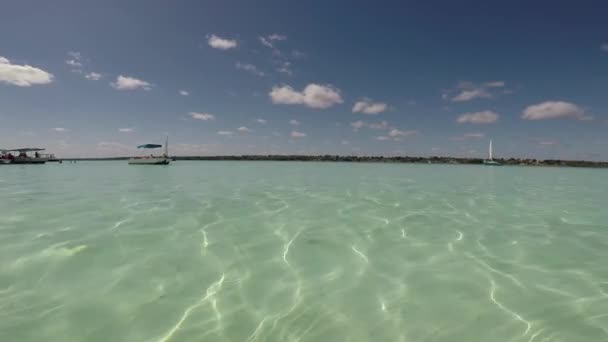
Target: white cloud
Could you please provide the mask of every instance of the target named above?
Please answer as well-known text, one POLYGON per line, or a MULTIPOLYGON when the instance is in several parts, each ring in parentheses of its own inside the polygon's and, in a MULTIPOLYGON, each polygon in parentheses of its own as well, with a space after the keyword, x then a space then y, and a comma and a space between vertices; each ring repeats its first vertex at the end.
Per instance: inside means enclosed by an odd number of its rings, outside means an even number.
POLYGON ((496 122, 499 118, 499 114, 492 111, 487 110, 485 111, 476 112, 470 113, 466 113, 458 117, 457 122, 460 123, 483 124, 488 124, 496 122))
POLYGON ((232 49, 237 47, 237 41, 235 40, 222 38, 217 36, 215 34, 211 34, 213 35, 208 36, 208 45, 216 49, 225 50, 232 49))
POLYGON ((584 110, 575 104, 563 101, 547 101, 534 105, 528 106, 521 115, 522 119, 529 120, 541 120, 548 119, 567 118, 586 119, 584 110))
POLYGON ((558 142, 554 140, 542 140, 544 141, 540 141, 539 144, 543 146, 549 146, 558 144, 558 142))
POLYGON ((608 43, 604 43, 600 45, 600 50, 606 52, 608 52, 608 43))
POLYGON ((94 72, 90 72, 85 75, 86 80, 87 79, 96 81, 101 79, 102 77, 102 75, 98 73, 94 72))
POLYGON ((66 60, 65 63, 73 68, 72 71, 79 72, 81 72, 81 69, 83 65, 82 62, 82 56, 80 52, 75 52, 71 51, 67 53, 71 58, 66 60))
POLYGON ((490 98, 493 96, 485 90, 483 89, 473 89, 471 90, 462 90, 458 95, 454 96, 451 100, 455 102, 460 102, 469 101, 478 98, 490 98))
POLYGON ((347 140, 342 140, 341 143, 343 145, 348 145, 351 143, 347 140))
POLYGON ((124 133, 129 133, 134 131, 136 129, 132 128, 119 128, 118 131, 124 133))
POLYGON ((179 94, 183 96, 188 96, 190 93, 186 90, 179 90, 179 94))
POLYGON ((57 128, 53 128, 50 130, 57 132, 65 132, 69 131, 69 129, 61 127, 55 127, 57 128))
POLYGON ((116 78, 116 81, 111 83, 111 86, 118 90, 135 90, 139 89, 150 90, 152 86, 152 84, 142 80, 136 78, 120 75, 116 78))
POLYGON ((267 123, 267 120, 259 118, 255 120, 257 121, 255 122, 257 122, 264 125, 267 123))
POLYGON ((231 131, 218 131, 217 134, 227 136, 233 135, 235 133, 231 131))
POLYGON ((264 72, 260 71, 257 67, 251 64, 238 62, 234 66, 238 69, 247 71, 254 75, 262 77, 265 76, 264 72))
POLYGON ((291 76, 293 73, 290 67, 291 67, 291 62, 287 61, 284 61, 280 63, 280 66, 275 70, 278 72, 286 74, 291 76))
POLYGON ((292 131, 291 133, 291 137, 296 138, 300 138, 305 137, 308 135, 305 133, 296 131, 292 131))
POLYGON ((300 122, 294 119, 293 119, 288 122, 292 125, 300 125, 300 122))
POLYGON ((273 103, 278 104, 301 104, 313 108, 328 108, 336 104, 344 103, 340 94, 340 90, 328 85, 308 84, 300 93, 289 86, 277 86, 273 87, 269 94, 270 97, 273 103))
POLYGON ((39 84, 47 84, 53 81, 53 75, 41 69, 27 65, 12 64, 7 58, 0 56, 0 83, 5 83, 23 87, 27 87, 39 84))
POLYGON ((386 129, 388 128, 388 123, 387 121, 383 121, 374 123, 367 123, 360 120, 353 122, 350 124, 356 132, 357 131, 362 128, 366 127, 367 128, 379 130, 386 129))
POLYGON ((388 122, 386 121, 383 121, 375 123, 370 123, 366 126, 369 127, 371 129, 387 129, 388 127, 388 122))
POLYGON ((215 116, 211 114, 207 113, 191 112, 189 113, 188 113, 193 119, 202 120, 204 121, 215 120, 215 116))
POLYGON ((356 102, 352 109, 352 112, 357 113, 370 114, 374 115, 383 112, 387 109, 387 104, 379 102, 375 103, 371 102, 371 100, 367 99, 363 99, 363 100, 356 102))
POLYGON ((276 41, 283 41, 287 39, 287 36, 278 34, 277 33, 266 36, 260 36, 259 39, 260 41, 263 45, 272 49, 274 46, 273 42, 276 41))
POLYGON ((244 126, 242 126, 237 129, 240 132, 248 133, 252 132, 252 130, 244 126))
POLYGON ((82 63, 80 61, 73 59, 69 59, 65 61, 66 64, 73 67, 78 68, 82 67, 82 63))
POLYGON ((461 82, 457 85, 455 90, 447 91, 442 94, 442 98, 445 100, 449 99, 453 102, 463 102, 481 98, 493 98, 494 96, 491 91, 492 89, 501 88, 505 87, 505 81, 491 81, 478 85, 471 82, 461 82))
POLYGON ((386 136, 377 136, 376 139, 379 140, 383 141, 390 140, 390 138, 386 136))
POLYGON ((418 132, 414 130, 402 131, 394 128, 389 131, 388 135, 393 138, 404 137, 405 137, 418 134, 418 132))

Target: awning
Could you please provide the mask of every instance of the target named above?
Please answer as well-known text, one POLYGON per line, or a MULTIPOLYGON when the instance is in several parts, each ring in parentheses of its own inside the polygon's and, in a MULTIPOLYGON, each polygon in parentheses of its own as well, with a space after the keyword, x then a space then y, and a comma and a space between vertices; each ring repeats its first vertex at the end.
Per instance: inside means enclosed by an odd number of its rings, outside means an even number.
POLYGON ((46 149, 38 148, 19 148, 15 149, 1 150, 4 152, 34 152, 43 151, 46 149))
POLYGON ((139 148, 148 149, 161 148, 162 146, 163 145, 153 144, 143 144, 145 145, 140 145, 136 147, 139 148))

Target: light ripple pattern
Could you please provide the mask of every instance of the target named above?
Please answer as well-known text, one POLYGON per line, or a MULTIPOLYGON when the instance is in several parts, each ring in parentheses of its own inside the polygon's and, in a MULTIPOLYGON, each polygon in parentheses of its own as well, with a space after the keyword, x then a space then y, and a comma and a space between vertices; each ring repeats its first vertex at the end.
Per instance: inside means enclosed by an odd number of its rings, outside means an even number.
POLYGON ((179 162, 159 167, 128 166, 125 162, 90 162, 0 167, 0 341, 355 341, 402 341, 453 342, 498 341, 529 342, 552 341, 608 341, 608 209, 608 178, 605 170, 586 169, 344 163, 261 162, 179 162))

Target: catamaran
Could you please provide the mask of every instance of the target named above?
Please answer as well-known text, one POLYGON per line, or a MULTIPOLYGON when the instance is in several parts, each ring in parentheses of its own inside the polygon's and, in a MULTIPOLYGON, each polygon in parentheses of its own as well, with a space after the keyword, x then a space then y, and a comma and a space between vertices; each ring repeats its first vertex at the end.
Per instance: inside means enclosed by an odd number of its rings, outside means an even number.
MULTIPOLYGON (((141 165, 167 165, 171 162, 168 153, 168 135, 164 147, 164 154, 161 156, 154 156, 152 153, 150 156, 142 157, 137 157, 129 159, 128 164, 141 165)), ((153 149, 162 148, 164 145, 152 144, 146 144, 137 146, 138 149, 153 149)))
POLYGON ((493 151, 492 145, 492 141, 491 138, 489 144, 488 159, 484 160, 483 164, 484 163, 486 165, 493 166, 497 166, 501 165, 500 163, 494 160, 493 159, 492 153, 493 151))

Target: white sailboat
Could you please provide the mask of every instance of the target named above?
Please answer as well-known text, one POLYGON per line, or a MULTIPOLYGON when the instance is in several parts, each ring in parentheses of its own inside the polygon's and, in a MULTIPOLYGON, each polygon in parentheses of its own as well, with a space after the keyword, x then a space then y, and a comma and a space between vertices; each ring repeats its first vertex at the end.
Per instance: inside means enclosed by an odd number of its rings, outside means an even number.
POLYGON ((498 162, 493 160, 493 153, 492 140, 491 138, 489 144, 488 159, 484 160, 484 164, 486 165, 493 166, 497 166, 502 165, 498 162))
MULTIPOLYGON (((130 158, 128 164, 139 165, 167 165, 171 162, 168 153, 168 137, 167 135, 166 140, 164 147, 164 154, 161 156, 154 156, 152 153, 150 156, 140 157, 130 158)), ((163 147, 163 145, 151 144, 144 144, 137 147, 139 149, 155 149, 163 147)))

